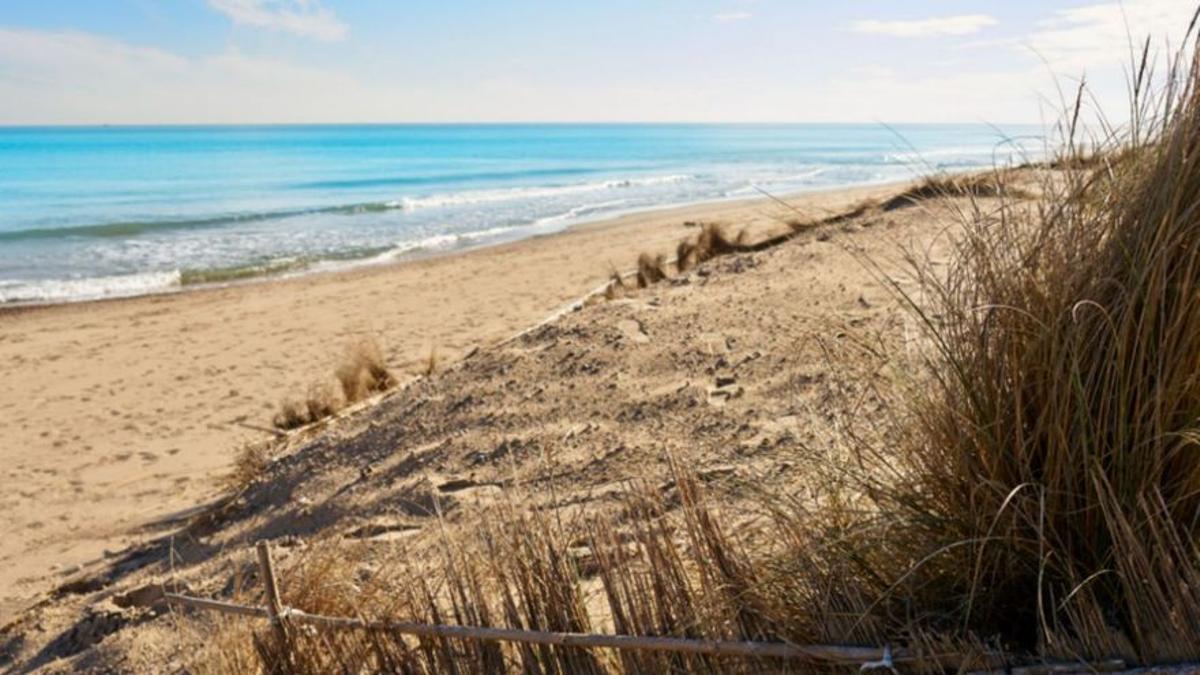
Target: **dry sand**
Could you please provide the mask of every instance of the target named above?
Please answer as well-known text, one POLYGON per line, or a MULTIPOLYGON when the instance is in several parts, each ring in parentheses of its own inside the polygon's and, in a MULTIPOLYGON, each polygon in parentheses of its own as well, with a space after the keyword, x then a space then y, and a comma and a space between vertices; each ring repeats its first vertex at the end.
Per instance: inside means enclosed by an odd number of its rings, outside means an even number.
POLYGON ((0 325, 0 511, 0 625, 38 597, 82 568, 162 533, 162 523, 218 496, 220 482, 241 443, 261 438, 282 396, 297 393, 332 370, 346 345, 366 335, 378 339, 395 371, 414 374, 432 349, 451 362, 473 346, 498 343, 605 282, 612 266, 628 271, 640 251, 670 252, 679 239, 693 233, 686 221, 722 221, 760 233, 781 228, 781 219, 818 217, 847 208, 866 197, 895 192, 894 186, 811 194, 791 199, 796 212, 766 200, 690 206, 580 226, 562 233, 456 254, 385 266, 150 297, 1 311, 0 325))

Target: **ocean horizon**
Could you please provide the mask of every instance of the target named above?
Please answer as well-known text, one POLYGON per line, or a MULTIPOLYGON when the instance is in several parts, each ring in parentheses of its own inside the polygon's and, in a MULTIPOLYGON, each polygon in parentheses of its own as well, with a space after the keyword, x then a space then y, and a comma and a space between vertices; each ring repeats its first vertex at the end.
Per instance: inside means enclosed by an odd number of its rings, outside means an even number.
POLYGON ((890 182, 941 171, 962 171, 1026 161, 1043 153, 1040 126, 824 124, 551 124, 0 127, 0 304, 60 302, 146 294, 262 276, 301 273, 398 260, 408 256, 473 247, 553 232, 579 223, 670 206, 890 182))

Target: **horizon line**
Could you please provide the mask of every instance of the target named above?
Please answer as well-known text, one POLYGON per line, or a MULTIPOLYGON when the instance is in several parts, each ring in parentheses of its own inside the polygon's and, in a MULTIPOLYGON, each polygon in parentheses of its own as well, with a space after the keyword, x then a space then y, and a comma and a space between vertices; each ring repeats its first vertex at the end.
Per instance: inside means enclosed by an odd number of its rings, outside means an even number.
POLYGON ((147 122, 43 123, 0 123, 0 129, 79 129, 110 128, 118 129, 151 128, 190 128, 205 127, 209 128, 266 127, 378 127, 491 126, 495 127, 512 126, 758 126, 996 126, 1045 126, 1045 122, 1015 122, 967 121, 945 122, 915 121, 886 122, 882 121, 642 121, 629 120, 607 121, 548 121, 524 120, 520 121, 449 121, 343 122, 147 122))

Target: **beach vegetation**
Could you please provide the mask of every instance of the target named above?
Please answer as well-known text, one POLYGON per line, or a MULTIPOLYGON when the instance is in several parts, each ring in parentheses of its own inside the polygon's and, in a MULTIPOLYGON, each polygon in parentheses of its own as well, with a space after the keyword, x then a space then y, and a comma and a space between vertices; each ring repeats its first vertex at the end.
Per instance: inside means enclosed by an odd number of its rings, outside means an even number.
MULTIPOLYGON (((1181 54, 1152 95, 1146 58, 1132 73, 1130 126, 1081 139, 1082 88, 1061 126, 1057 157, 1022 174, 1038 183, 1037 199, 1010 184, 1014 174, 1004 168, 966 180, 935 177, 878 206, 936 199, 956 217, 948 256, 912 251, 904 274, 873 267, 921 331, 914 347, 891 358, 891 417, 882 433, 858 436, 851 418, 837 453, 804 453, 814 475, 804 494, 763 494, 759 501, 767 521, 753 528, 729 526, 737 516, 718 509, 692 471, 677 466, 669 485, 629 487, 614 513, 563 520, 512 503, 490 510, 465 537, 445 536, 439 560, 398 562, 366 584, 353 582, 362 557, 342 546, 333 554, 314 550, 289 569, 288 606, 342 616, 539 630, 785 643, 892 646, 886 667, 933 671, 994 670, 1064 661, 1094 670, 1114 659, 1136 666, 1200 662, 1200 158, 1200 71, 1181 54)), ((650 651, 620 653, 558 645, 524 647, 446 637, 415 638, 382 629, 261 632, 254 643, 263 663, 291 672, 326 672, 352 662, 376 670, 423 672, 757 672, 779 668, 779 662, 650 651)), ((747 243, 714 227, 680 250, 682 261, 744 250, 747 243)), ((639 257, 639 287, 666 278, 662 257, 639 257)), ((858 669, 823 652, 796 669, 858 669)))
POLYGON ((274 427, 284 430, 296 429, 332 416, 345 407, 395 386, 397 380, 387 367, 380 347, 374 340, 364 339, 350 344, 346 349, 342 360, 334 372, 334 383, 324 381, 311 384, 303 398, 290 398, 283 401, 273 420, 274 427))

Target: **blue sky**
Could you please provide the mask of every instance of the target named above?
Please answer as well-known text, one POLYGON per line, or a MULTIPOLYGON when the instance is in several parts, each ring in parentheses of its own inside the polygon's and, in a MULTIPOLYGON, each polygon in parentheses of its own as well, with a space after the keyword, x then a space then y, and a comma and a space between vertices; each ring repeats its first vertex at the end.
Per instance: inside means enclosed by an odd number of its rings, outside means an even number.
POLYGON ((1085 72, 1098 102, 1118 118, 1128 52, 1125 32, 1177 40, 1197 0, 1012 0, 1004 3, 967 0, 844 1, 790 0, 56 0, 50 1, 0 0, 0 124, 564 121, 656 121, 1037 122, 1054 116, 1055 80, 1068 89, 1085 72))

